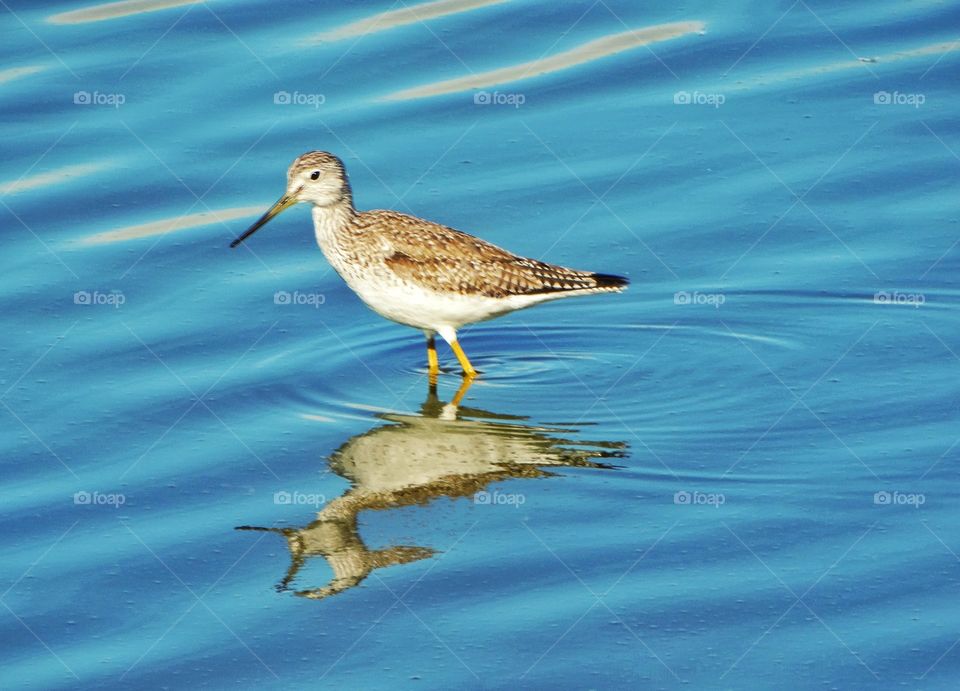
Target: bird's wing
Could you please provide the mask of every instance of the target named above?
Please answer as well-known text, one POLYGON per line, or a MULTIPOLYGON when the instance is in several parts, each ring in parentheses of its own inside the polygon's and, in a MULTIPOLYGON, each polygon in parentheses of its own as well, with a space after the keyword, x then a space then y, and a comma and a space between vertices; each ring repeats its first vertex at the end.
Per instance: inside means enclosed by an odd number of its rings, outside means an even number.
POLYGON ((491 297, 502 297, 585 290, 596 291, 619 291, 626 285, 626 279, 562 267, 519 256, 478 238, 445 226, 391 211, 373 211, 362 214, 361 225, 377 233, 385 252, 384 261, 391 270, 405 279, 435 290, 491 297))

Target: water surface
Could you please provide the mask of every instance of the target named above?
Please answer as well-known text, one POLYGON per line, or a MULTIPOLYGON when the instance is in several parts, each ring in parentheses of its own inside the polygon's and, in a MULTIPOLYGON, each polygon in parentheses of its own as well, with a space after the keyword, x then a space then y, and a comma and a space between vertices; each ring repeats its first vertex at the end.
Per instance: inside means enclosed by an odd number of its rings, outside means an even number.
POLYGON ((957 7, 950 3, 636 3, 438 2, 413 15, 390 3, 245 2, 76 4, 11 2, 1 16, 8 57, 0 72, 5 154, 0 162, 0 213, 4 236, 2 290, 0 628, 2 688, 280 688, 515 687, 770 688, 787 679, 797 688, 953 688, 960 669, 958 501, 958 216, 957 7), (366 311, 315 249, 307 209, 291 210, 234 252, 226 245, 281 193, 289 161, 310 148, 329 150, 344 158, 359 208, 395 208, 454 226, 542 260, 631 276, 628 293, 559 302, 467 329, 461 339, 482 376, 464 392, 447 350, 437 392, 428 389, 422 336, 366 311), (651 43, 661 27, 687 27, 651 43))

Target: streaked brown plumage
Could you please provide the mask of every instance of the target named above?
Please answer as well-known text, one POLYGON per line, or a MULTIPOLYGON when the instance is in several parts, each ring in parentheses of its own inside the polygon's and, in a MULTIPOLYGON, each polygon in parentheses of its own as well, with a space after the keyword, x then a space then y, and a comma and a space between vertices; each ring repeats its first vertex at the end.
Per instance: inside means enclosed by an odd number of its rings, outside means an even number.
POLYGON ((476 374, 457 342, 455 329, 546 301, 568 296, 623 291, 629 282, 620 276, 576 270, 522 257, 461 231, 399 212, 383 210, 357 212, 353 206, 351 190, 342 162, 330 153, 315 151, 299 156, 289 168, 286 194, 231 246, 236 246, 282 210, 299 201, 312 202, 316 238, 327 259, 347 283, 369 307, 386 318, 423 330, 428 338, 430 372, 438 371, 432 336, 438 332, 452 347, 467 375, 476 374))
POLYGON ((455 292, 467 295, 476 294, 497 298, 564 291, 589 290, 619 291, 626 283, 609 276, 566 268, 517 255, 483 240, 449 227, 393 211, 377 210, 357 214, 352 226, 372 245, 377 234, 385 233, 394 252, 384 258, 385 264, 402 277, 434 290, 455 292))

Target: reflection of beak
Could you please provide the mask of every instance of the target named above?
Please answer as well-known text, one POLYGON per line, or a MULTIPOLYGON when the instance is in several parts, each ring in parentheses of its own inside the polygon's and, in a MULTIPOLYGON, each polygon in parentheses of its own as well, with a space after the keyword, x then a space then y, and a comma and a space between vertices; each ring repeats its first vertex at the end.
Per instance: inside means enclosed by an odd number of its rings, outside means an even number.
POLYGON ((234 248, 258 230, 273 218, 287 208, 298 202, 295 197, 285 194, 264 214, 240 236, 231 243, 229 247, 234 248))

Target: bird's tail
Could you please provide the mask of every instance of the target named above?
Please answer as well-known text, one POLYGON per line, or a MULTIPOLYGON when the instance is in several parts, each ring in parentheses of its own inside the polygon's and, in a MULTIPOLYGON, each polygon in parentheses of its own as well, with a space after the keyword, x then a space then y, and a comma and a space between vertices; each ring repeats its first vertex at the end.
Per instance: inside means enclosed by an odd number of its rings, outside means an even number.
POLYGON ((605 290, 618 291, 624 290, 629 284, 629 278, 611 274, 595 273, 591 277, 596 283, 596 288, 605 290))

